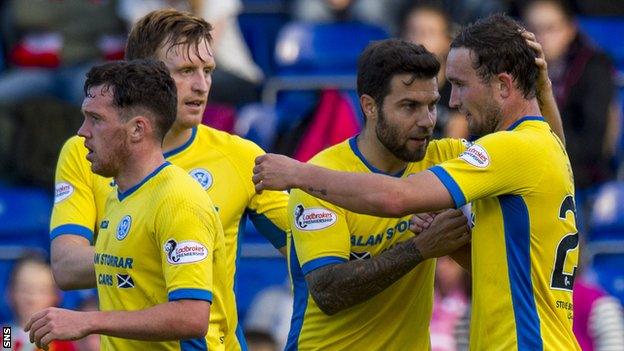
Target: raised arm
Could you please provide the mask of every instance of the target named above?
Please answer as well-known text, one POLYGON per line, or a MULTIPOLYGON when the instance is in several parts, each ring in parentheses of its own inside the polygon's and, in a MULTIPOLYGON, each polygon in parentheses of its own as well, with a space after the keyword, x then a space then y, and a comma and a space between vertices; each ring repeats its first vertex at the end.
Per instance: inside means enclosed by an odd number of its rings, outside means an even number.
POLYGON ((439 179, 430 171, 421 172, 406 178, 397 178, 375 174, 352 173, 335 171, 294 160, 282 155, 268 154, 256 158, 253 180, 256 185, 256 191, 269 190, 284 190, 292 188, 298 188, 313 196, 352 211, 360 213, 384 217, 401 217, 409 214, 433 211, 454 207, 455 205, 449 192, 439 179))
POLYGON ((536 39, 535 35, 531 32, 525 30, 522 34, 531 48, 536 52, 535 64, 539 67, 539 74, 537 82, 537 99, 543 116, 550 126, 554 133, 558 136, 565 146, 565 137, 563 129, 561 116, 556 102, 552 88, 552 84, 549 78, 547 65, 541 44, 536 39))
POLYGON ((448 210, 435 218, 429 227, 416 236, 407 240, 384 252, 380 255, 366 260, 356 260, 331 265, 317 269, 307 274, 305 278, 313 298, 318 306, 324 313, 331 315, 366 301, 387 288, 425 260, 446 255, 469 242, 470 236, 467 221, 460 210, 448 210))

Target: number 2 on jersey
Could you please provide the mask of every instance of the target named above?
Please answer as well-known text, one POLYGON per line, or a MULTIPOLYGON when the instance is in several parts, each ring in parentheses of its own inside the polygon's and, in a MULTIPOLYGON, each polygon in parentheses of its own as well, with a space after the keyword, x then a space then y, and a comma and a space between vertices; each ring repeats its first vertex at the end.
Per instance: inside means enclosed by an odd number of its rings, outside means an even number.
MULTIPOLYGON (((572 291, 577 270, 577 266, 574 266, 571 274, 564 272, 565 262, 568 252, 577 248, 579 240, 578 232, 566 234, 559 243, 556 250, 555 263, 553 269, 551 281, 551 288, 555 289, 572 291)), ((576 216, 576 208, 572 195, 567 195, 563 201, 559 211, 559 220, 565 220, 568 212, 571 212, 574 217, 576 216)))

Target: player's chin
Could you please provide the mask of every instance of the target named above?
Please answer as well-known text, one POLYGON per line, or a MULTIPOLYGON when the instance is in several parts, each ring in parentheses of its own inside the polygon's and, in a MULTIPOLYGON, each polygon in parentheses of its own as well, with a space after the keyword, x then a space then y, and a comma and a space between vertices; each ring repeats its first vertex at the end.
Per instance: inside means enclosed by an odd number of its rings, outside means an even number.
POLYGON ((203 109, 201 113, 197 112, 192 113, 188 112, 181 114, 179 114, 176 120, 176 124, 183 129, 187 129, 192 128, 198 125, 202 122, 203 116, 203 109))

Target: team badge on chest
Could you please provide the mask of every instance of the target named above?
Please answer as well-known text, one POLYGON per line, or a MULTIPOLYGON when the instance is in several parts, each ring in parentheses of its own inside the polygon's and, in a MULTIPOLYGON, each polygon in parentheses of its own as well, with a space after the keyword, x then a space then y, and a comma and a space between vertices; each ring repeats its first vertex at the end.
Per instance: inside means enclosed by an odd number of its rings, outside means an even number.
POLYGON ((128 234, 131 228, 131 226, 132 220, 130 215, 125 215, 119 223, 117 227, 116 238, 119 240, 123 240, 128 234))
POLYGON ((205 169, 201 168, 197 168, 190 171, 189 174, 201 185, 204 190, 208 190, 211 186, 213 182, 213 178, 210 172, 205 169))

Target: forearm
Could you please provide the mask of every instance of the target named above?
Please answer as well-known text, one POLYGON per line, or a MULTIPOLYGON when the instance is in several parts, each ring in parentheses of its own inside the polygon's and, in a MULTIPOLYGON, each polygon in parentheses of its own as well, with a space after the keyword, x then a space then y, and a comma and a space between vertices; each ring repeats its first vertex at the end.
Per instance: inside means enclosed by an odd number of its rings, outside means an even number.
POLYGON ((79 236, 73 235, 63 235, 54 239, 51 244, 51 264, 54 278, 58 286, 63 290, 68 290, 92 288, 96 287, 96 280, 93 260, 94 258, 94 249, 87 240, 79 236))
POLYGON ((560 139, 565 147, 565 137, 563 129, 561 116, 552 90, 552 84, 549 82, 539 89, 537 97, 538 103, 543 116, 550 126, 552 130, 560 139))
POLYGON ((301 168, 294 180, 296 187, 311 195, 355 212, 383 217, 400 217, 405 215, 399 205, 400 200, 405 188, 398 179, 371 174, 342 172, 302 163, 301 168))
POLYGON ((210 308, 210 304, 206 301, 190 300, 181 300, 160 304, 143 310, 131 311, 105 311, 89 312, 85 319, 90 323, 90 334, 99 334, 128 339, 151 341, 165 341, 197 338, 205 336, 207 332, 210 308))
POLYGON ((313 271, 306 276, 311 295, 321 310, 326 314, 331 315, 366 301, 387 288, 406 274, 425 259, 422 255, 416 244, 415 240, 410 239, 379 255, 367 260, 356 260, 341 264, 336 264, 313 271))

